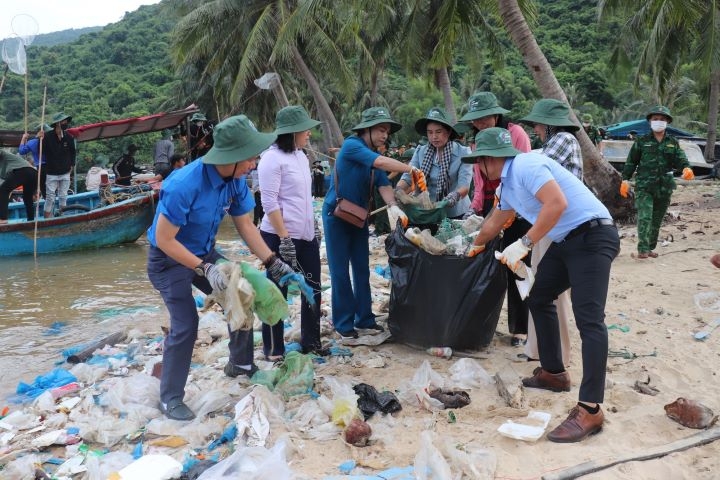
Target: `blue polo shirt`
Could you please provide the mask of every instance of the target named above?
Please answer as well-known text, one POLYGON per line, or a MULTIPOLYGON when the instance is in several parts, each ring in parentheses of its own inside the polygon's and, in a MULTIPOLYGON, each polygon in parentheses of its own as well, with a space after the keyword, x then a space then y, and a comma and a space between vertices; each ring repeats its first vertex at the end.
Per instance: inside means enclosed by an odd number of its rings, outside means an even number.
MULTIPOLYGON (((370 149, 360 137, 354 135, 346 138, 338 154, 335 164, 335 170, 327 193, 324 202, 326 210, 334 210, 337 201, 337 197, 344 198, 360 206, 365 206, 369 204, 370 178, 373 163, 381 154, 370 149), (335 175, 337 173, 339 196, 335 189, 335 175)), ((391 185, 384 171, 375 168, 374 179, 374 186, 378 187, 391 185)))
MULTIPOLYGON (((39 163, 38 161, 39 155, 39 138, 33 138, 28 140, 26 144, 20 145, 18 148, 18 152, 22 155, 26 155, 27 153, 31 153, 33 158, 34 164, 37 167, 39 163)), ((45 165, 46 161, 45 156, 43 153, 42 164, 45 165)))
POLYGON ((232 216, 241 216, 253 210, 255 205, 253 196, 250 192, 244 177, 226 182, 218 173, 214 166, 204 164, 201 158, 174 172, 163 183, 160 193, 160 198, 153 223, 147 232, 148 240, 153 246, 157 246, 155 235, 156 226, 160 214, 164 215, 169 222, 180 229, 175 238, 196 256, 203 256, 210 252, 214 244, 219 225, 226 213, 232 216))
POLYGON ((555 242, 561 242, 569 232, 579 225, 591 219, 612 219, 609 211, 580 180, 554 160, 544 154, 529 152, 506 159, 501 176, 501 188, 498 210, 514 210, 531 223, 535 223, 543 204, 534 196, 548 181, 555 180, 566 198, 568 205, 558 221, 546 235, 555 242))

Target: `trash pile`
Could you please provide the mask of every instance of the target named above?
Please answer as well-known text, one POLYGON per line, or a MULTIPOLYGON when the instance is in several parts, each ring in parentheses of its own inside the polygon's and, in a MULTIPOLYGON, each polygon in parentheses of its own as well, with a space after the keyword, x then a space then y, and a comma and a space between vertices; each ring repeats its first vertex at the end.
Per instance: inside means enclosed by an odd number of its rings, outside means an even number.
POLYGON ((440 223, 437 233, 433 236, 429 229, 422 230, 416 227, 408 228, 405 233, 405 237, 418 247, 433 255, 457 255, 462 256, 472 244, 480 229, 484 220, 483 217, 474 214, 463 220, 453 220, 445 218, 440 223))

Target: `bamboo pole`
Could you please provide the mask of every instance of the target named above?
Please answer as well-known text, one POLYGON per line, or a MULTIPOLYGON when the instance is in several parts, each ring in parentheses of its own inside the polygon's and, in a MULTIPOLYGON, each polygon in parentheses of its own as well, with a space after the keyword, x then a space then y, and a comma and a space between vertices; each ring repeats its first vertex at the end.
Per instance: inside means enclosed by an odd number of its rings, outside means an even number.
MULTIPOLYGON (((37 232, 38 228, 39 206, 40 202, 39 199, 41 192, 41 175, 42 169, 43 147, 45 116, 47 85, 47 79, 44 86, 41 114, 40 129, 43 132, 38 145, 38 164, 37 187, 36 191, 38 196, 38 201, 36 202, 34 224, 33 248, 34 258, 37 259, 37 232)), ((26 123, 27 121, 27 115, 26 117, 26 123)))

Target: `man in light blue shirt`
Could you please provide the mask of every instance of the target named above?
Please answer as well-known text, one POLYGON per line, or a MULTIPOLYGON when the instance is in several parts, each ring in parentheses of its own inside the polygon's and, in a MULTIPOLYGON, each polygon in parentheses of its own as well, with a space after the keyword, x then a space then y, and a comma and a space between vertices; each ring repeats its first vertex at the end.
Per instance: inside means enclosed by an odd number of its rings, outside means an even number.
POLYGON ((533 225, 523 237, 505 248, 499 259, 518 275, 521 271, 522 260, 531 250, 534 244, 546 235, 554 241, 537 267, 537 275, 527 301, 536 325, 541 366, 532 371, 534 376, 522 379, 526 387, 569 392, 572 383, 562 360, 557 311, 553 303, 561 293, 571 287, 572 306, 582 341, 583 376, 579 391, 579 401, 566 420, 548 434, 549 441, 565 443, 577 442, 601 430, 604 416, 599 404, 604 400, 605 376, 608 348, 608 338, 604 312, 608 288, 611 263, 619 251, 619 237, 608 210, 580 180, 552 159, 542 154, 520 152, 513 147, 509 131, 499 128, 489 128, 476 135, 476 151, 463 159, 464 163, 480 163, 489 180, 501 179, 498 208, 487 218, 469 253, 472 257, 484 251, 484 244, 497 236, 505 223, 516 211, 533 225))

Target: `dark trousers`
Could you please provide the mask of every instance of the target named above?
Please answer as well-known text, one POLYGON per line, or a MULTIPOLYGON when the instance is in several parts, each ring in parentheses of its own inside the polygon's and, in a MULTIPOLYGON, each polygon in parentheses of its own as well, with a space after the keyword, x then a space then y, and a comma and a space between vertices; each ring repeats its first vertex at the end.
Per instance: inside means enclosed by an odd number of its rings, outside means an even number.
POLYGON ((324 190, 324 183, 325 179, 324 174, 318 175, 320 174, 314 174, 313 179, 313 194, 316 198, 323 197, 325 193, 324 190))
MULTIPOLYGON (((507 299, 508 321, 508 329, 511 334, 516 335, 527 335, 529 310, 527 304, 521 297, 515 280, 519 278, 513 272, 508 272, 507 279, 507 299)), ((513 243, 526 234, 531 227, 531 224, 522 218, 517 217, 510 227, 505 230, 503 236, 503 249, 513 243)), ((530 269, 530 253, 522 260, 530 269)))
POLYGON ((253 221, 254 225, 258 226, 264 216, 264 212, 261 201, 261 193, 259 190, 254 193, 254 199, 255 203, 253 221))
POLYGON ((26 217, 28 221, 34 221, 34 194, 36 190, 37 172, 34 168, 29 166, 15 169, 10 172, 0 187, 0 220, 8 220, 8 208, 10 196, 13 190, 19 186, 23 186, 23 200, 26 210, 26 217))
POLYGON ((571 301, 576 324, 580 333, 583 367, 583 376, 579 391, 579 401, 597 403, 603 403, 608 349, 608 336, 604 318, 611 263, 618 253, 620 244, 617 229, 611 225, 600 225, 563 242, 552 244, 539 264, 534 285, 527 300, 535 324, 541 366, 545 370, 555 373, 566 370, 562 359, 558 318, 554 300, 564 291, 571 287, 571 301))
MULTIPOLYGON (((308 241, 297 239, 292 239, 296 252, 298 269, 303 275, 309 286, 313 289, 315 305, 310 305, 305 297, 301 297, 301 343, 303 352, 313 351, 321 348, 320 332, 321 270, 319 247, 317 240, 308 241)), ((263 349, 265 356, 271 356, 284 355, 285 350, 284 343, 284 322, 280 321, 272 327, 266 324, 262 325, 263 349)), ((278 235, 260 230, 261 236, 270 249, 279 256, 280 239, 278 235)), ((279 288, 287 299, 287 286, 279 288)))
POLYGON ((40 192, 43 198, 47 197, 46 196, 46 180, 47 174, 45 169, 45 165, 43 163, 43 167, 40 172, 40 192))
MULTIPOLYGON (((160 389, 160 400, 165 403, 177 398, 182 399, 190 368, 193 350, 197 335, 199 318, 192 292, 192 284, 207 294, 213 290, 206 278, 197 276, 194 271, 178 263, 159 249, 151 246, 149 250, 147 268, 149 280, 161 295, 170 315, 170 331, 165 339, 163 353, 163 364, 160 389)), ((230 363, 241 366, 253 364, 253 328, 249 330, 230 332, 229 348, 230 356, 230 363)), ((202 259, 212 264, 221 257, 214 249, 202 259)))

